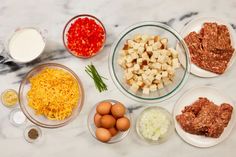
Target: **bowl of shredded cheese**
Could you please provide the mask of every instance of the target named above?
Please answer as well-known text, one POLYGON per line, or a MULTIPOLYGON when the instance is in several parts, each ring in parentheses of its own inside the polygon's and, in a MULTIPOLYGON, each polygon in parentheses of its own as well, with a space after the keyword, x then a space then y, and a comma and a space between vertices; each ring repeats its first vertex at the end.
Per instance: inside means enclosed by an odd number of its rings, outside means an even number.
POLYGON ((165 142, 171 135, 174 131, 173 119, 172 118, 171 114, 165 109, 161 107, 156 107, 149 107, 143 110, 142 112, 137 119, 136 124, 136 131, 139 137, 146 142, 152 144, 159 144, 165 142))
POLYGON ((71 70, 65 66, 59 64, 51 63, 47 63, 38 66, 34 68, 26 74, 25 78, 22 81, 19 90, 19 100, 20 106, 23 112, 30 121, 39 126, 47 128, 56 128, 61 127, 67 124, 77 117, 81 110, 83 105, 83 96, 84 98, 83 88, 80 80, 76 74, 71 70))

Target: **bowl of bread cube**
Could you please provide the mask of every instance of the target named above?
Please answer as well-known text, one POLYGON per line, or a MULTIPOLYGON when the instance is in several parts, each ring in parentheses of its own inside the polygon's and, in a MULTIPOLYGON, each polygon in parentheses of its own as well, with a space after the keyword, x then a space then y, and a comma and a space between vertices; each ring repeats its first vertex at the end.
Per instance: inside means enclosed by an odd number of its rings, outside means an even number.
POLYGON ((127 96, 139 102, 160 102, 169 98, 178 92, 185 84, 190 72, 190 60, 188 48, 182 38, 174 29, 167 25, 159 22, 144 22, 135 24, 124 30, 113 44, 109 58, 109 68, 110 74, 114 83, 121 92, 127 96))

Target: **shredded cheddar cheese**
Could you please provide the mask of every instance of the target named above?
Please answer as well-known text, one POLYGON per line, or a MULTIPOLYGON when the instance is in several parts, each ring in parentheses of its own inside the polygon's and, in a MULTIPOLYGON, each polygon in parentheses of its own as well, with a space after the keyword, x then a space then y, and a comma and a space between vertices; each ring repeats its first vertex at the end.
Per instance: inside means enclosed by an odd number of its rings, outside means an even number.
POLYGON ((73 109, 77 106, 79 99, 80 94, 79 91, 79 86, 75 78, 70 74, 64 70, 60 69, 52 68, 47 68, 43 70, 38 74, 32 77, 30 80, 31 87, 27 94, 28 102, 29 106, 33 108, 36 112, 36 114, 40 115, 44 115, 46 117, 51 120, 63 120, 70 116, 72 113, 73 109))

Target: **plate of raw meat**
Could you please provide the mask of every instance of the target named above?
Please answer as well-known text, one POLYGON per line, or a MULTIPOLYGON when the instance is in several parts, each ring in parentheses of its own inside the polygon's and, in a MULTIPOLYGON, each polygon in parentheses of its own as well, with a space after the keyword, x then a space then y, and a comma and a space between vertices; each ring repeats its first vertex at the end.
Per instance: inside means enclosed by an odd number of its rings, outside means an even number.
MULTIPOLYGON (((184 39, 185 42, 188 47, 191 60, 191 73, 197 76, 202 77, 216 77, 225 73, 232 65, 236 57, 235 53, 236 44, 235 46, 236 40, 236 35, 234 30, 232 26, 225 21, 214 17, 198 17, 187 24, 182 30, 180 34, 184 39)), ((177 44, 177 49, 179 48, 177 44)))
POLYGON ((202 87, 194 88, 182 95, 176 103, 174 109, 173 114, 175 121, 175 127, 177 132, 182 139, 188 143, 194 146, 201 147, 210 147, 220 143, 228 137, 234 126, 235 122, 235 109, 233 101, 229 98, 213 87, 206 86, 202 87))

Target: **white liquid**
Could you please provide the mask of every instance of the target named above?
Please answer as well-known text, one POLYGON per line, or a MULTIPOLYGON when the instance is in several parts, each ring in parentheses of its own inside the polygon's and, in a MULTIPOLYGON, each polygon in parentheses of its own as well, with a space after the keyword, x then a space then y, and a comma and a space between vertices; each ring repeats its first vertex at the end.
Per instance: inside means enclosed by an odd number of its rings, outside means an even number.
POLYGON ((31 61, 38 57, 42 52, 44 50, 45 44, 44 40, 42 36, 37 30, 31 28, 28 28, 17 31, 14 35, 13 35, 9 42, 9 52, 12 58, 20 62, 26 62, 31 61))

